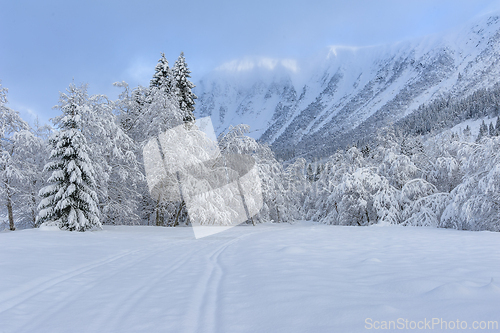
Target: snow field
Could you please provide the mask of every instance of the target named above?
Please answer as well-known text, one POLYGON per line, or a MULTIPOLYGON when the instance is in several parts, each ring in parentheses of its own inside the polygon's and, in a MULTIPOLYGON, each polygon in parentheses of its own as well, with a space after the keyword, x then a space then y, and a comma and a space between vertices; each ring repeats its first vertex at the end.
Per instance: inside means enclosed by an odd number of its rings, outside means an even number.
POLYGON ((472 232, 419 227, 350 227, 319 225, 315 223, 302 222, 295 225, 269 224, 236 227, 215 235, 196 240, 190 228, 176 228, 105 226, 103 231, 80 233, 37 229, 0 233, 0 332, 289 332, 365 332, 368 318, 374 321, 421 321, 439 318, 445 321, 466 321, 470 328, 474 321, 500 321, 500 233, 472 232))

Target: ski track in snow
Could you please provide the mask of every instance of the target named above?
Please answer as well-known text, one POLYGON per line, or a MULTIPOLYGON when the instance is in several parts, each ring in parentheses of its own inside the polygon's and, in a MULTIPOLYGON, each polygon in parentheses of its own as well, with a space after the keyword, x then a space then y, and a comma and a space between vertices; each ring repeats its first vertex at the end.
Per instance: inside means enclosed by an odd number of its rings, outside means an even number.
POLYGON ((212 333, 218 332, 218 327, 217 323, 218 319, 218 311, 221 305, 218 302, 218 296, 221 286, 221 282, 225 273, 220 261, 221 254, 231 245, 239 241, 246 236, 253 236, 256 232, 254 231, 248 234, 240 236, 223 244, 206 256, 205 263, 206 267, 205 272, 198 283, 190 306, 190 310, 187 315, 185 322, 192 322, 196 323, 189 332, 197 333, 201 332, 212 333))
POLYGON ((150 276, 144 284, 139 285, 131 292, 124 295, 116 302, 116 306, 110 307, 113 308, 111 319, 105 316, 101 319, 101 323, 96 325, 96 329, 100 329, 101 326, 105 328, 104 331, 113 331, 113 328, 118 327, 123 320, 129 316, 140 303, 142 299, 146 298, 152 291, 153 293, 155 287, 165 281, 165 279, 181 266, 186 264, 191 256, 195 254, 200 249, 193 249, 175 260, 168 266, 158 271, 154 276, 150 276))
POLYGON ((85 265, 81 265, 76 268, 69 270, 62 274, 48 277, 24 286, 17 288, 19 289, 0 294, 0 298, 1 302, 0 307, 0 314, 40 294, 61 283, 78 276, 98 267, 106 265, 138 251, 127 251, 127 252, 107 257, 85 265))
MULTIPOLYGON (((142 250, 130 251, 113 259, 112 261, 117 261, 121 259, 125 259, 124 263, 117 269, 106 269, 105 276, 98 275, 76 289, 73 294, 68 297, 63 301, 59 302, 43 315, 27 324, 26 326, 22 327, 20 331, 24 331, 28 332, 35 331, 38 327, 51 320, 57 313, 65 308, 69 307, 73 304, 78 302, 81 296, 86 292, 88 292, 97 285, 104 280, 108 280, 112 278, 116 278, 119 274, 124 272, 131 267, 156 254, 157 253, 151 254, 148 252, 144 253, 145 249, 142 250), (141 254, 136 258, 129 258, 137 254, 141 254)), ((66 279, 59 281, 58 283, 66 281, 70 279, 80 277, 85 274, 102 267, 111 263, 111 260, 107 260, 98 265, 89 265, 88 269, 82 270, 73 274, 66 279)), ((42 293, 57 285, 57 282, 46 289, 42 289, 37 293, 42 293)), ((121 299, 121 301, 126 301, 126 299, 121 299)), ((118 301, 117 304, 121 304, 118 301)), ((94 330, 89 330, 90 332, 94 330)))
POLYGON ((194 330, 191 332, 216 332, 216 321, 217 295, 222 275, 222 270, 218 261, 221 254, 234 240, 232 240, 219 247, 208 256, 207 267, 206 273, 199 282, 197 287, 197 291, 190 307, 192 310, 186 321, 197 323, 193 326, 194 330))
MULTIPOLYGON (((126 292, 120 295, 105 307, 110 311, 103 311, 91 325, 87 331, 90 332, 115 332, 125 318, 127 318, 140 303, 141 299, 146 298, 150 292, 154 291, 154 288, 182 265, 186 263, 191 255, 199 249, 193 249, 193 250, 177 258, 167 266, 163 267, 152 275, 147 275, 146 279, 136 281, 132 287, 127 288, 126 292)), ((78 302, 81 295, 95 287, 98 283, 104 280, 108 281, 119 276, 118 275, 137 265, 144 267, 146 262, 153 265, 163 260, 168 252, 171 251, 173 246, 153 251, 152 247, 145 247, 140 250, 132 251, 125 256, 120 257, 117 259, 127 259, 120 269, 112 271, 111 274, 107 274, 105 278, 99 277, 99 281, 94 280, 87 284, 80 286, 81 290, 74 295, 64 303, 60 304, 47 316, 42 318, 41 322, 47 322, 54 315, 60 310, 70 305, 78 302), (129 258, 136 253, 141 254, 136 258, 129 258)), ((34 330, 40 322, 33 322, 28 327, 27 332, 34 330)))
POLYGON ((500 234, 488 232, 464 232, 442 229, 399 227, 341 227, 302 223, 296 226, 266 224, 255 227, 237 227, 216 235, 196 240, 189 228, 121 227, 106 227, 104 231, 81 234, 57 231, 26 230, 0 234, 0 333, 117 332, 173 332, 178 333, 257 332, 365 332, 365 317, 375 320, 420 319, 438 317, 447 320, 466 320, 470 326, 473 320, 500 320, 498 309, 500 305, 500 234))

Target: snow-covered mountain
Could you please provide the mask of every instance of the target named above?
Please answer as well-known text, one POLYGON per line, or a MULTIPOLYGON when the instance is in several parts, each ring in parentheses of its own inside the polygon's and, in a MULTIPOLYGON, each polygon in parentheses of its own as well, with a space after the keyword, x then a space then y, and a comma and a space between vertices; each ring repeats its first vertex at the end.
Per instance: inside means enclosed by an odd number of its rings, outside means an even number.
POLYGON ((477 18, 452 32, 389 45, 366 47, 330 47, 320 54, 302 61, 267 59, 247 59, 224 64, 198 81, 195 92, 198 96, 197 116, 211 116, 216 131, 220 132, 232 125, 244 123, 251 125, 252 136, 270 144, 280 157, 288 158, 305 154, 323 156, 332 153, 338 148, 362 139, 384 125, 395 121, 414 111, 418 106, 444 94, 455 96, 465 96, 480 88, 490 87, 498 81, 500 70, 500 11, 477 18))

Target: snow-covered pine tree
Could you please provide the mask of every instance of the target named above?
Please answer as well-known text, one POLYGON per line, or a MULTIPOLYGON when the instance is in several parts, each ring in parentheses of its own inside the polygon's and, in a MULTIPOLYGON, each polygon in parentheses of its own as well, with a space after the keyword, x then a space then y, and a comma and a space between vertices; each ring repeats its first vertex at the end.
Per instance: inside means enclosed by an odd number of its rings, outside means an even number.
POLYGON ((307 172, 307 178, 309 182, 313 182, 315 177, 313 170, 312 164, 310 162, 307 167, 306 174, 307 172))
POLYGON ((477 138, 476 137, 476 142, 478 142, 484 137, 488 135, 488 128, 483 119, 482 123, 479 128, 479 132, 477 138))
POLYGON ((186 122, 191 122, 195 120, 194 111, 194 100, 198 97, 191 90, 196 86, 188 79, 192 76, 188 75, 191 73, 187 66, 183 51, 181 53, 174 65, 173 69, 173 73, 176 86, 180 95, 179 98, 179 104, 180 108, 184 115, 183 119, 185 123, 186 122))
POLYGON ((470 139, 471 134, 471 130, 468 124, 464 130, 463 129, 463 134, 465 138, 466 141, 469 141, 470 139))
POLYGON ((55 118, 54 123, 59 130, 51 137, 49 141, 53 148, 49 160, 44 169, 53 173, 47 181, 51 184, 43 188, 39 193, 43 198, 39 206, 40 210, 37 219, 37 224, 45 223, 58 225, 61 229, 73 231, 84 231, 95 228, 101 228, 101 223, 99 219, 98 199, 95 189, 94 169, 89 157, 87 141, 82 132, 83 124, 81 115, 84 108, 88 108, 85 102, 85 87, 78 88, 72 83, 65 93, 61 93, 58 108, 62 111, 62 115, 55 118))
POLYGON ((155 74, 154 72, 153 77, 150 81, 150 88, 156 87, 160 87, 167 77, 171 80, 168 81, 171 82, 172 76, 173 75, 171 69, 169 68, 169 64, 167 59, 165 58, 165 54, 161 52, 161 57, 158 61, 157 65, 155 67, 155 74))

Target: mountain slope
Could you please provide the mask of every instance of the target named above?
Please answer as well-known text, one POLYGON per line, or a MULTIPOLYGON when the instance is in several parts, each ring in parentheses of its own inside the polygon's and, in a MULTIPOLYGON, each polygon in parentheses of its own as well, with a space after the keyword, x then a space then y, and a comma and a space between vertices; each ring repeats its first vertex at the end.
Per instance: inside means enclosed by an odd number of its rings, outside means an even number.
POLYGON ((496 83, 500 70, 500 13, 494 13, 475 19, 453 32, 390 45, 357 48, 353 47, 330 47, 324 52, 298 64, 290 60, 251 59, 224 65, 203 78, 196 89, 198 115, 211 115, 216 131, 221 132, 231 125, 246 123, 251 126, 252 136, 270 144, 279 157, 286 158, 302 155, 325 156, 344 146, 366 138, 382 126, 395 121, 414 111, 418 106, 444 94, 455 96, 467 95, 480 88, 489 87, 496 83))

